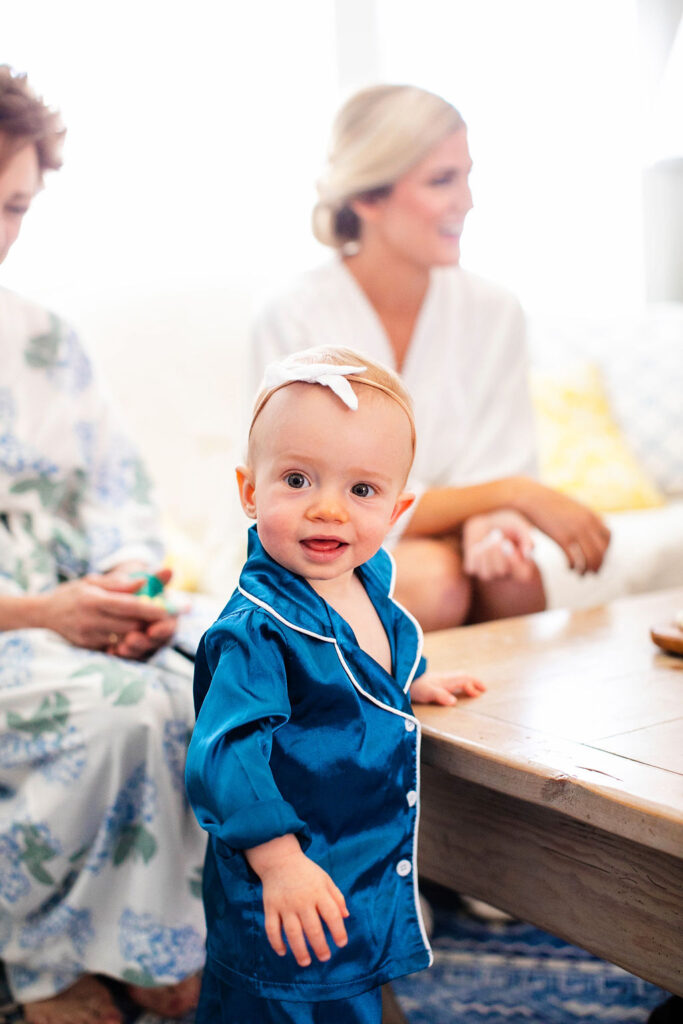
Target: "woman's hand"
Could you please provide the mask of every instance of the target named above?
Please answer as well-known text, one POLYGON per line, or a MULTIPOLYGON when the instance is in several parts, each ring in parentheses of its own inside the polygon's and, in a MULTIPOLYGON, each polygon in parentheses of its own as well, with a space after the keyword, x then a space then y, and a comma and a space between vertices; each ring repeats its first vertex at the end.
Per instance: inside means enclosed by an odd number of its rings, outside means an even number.
POLYGON ((463 695, 469 697, 476 697, 486 690, 486 686, 478 680, 464 674, 444 673, 433 673, 427 672, 414 681, 410 688, 411 703, 432 703, 444 705, 454 705, 457 701, 456 695, 463 695))
POLYGON ((116 656, 133 660, 146 660, 171 641, 177 628, 177 616, 166 613, 166 617, 146 625, 142 623, 139 628, 130 631, 120 640, 107 648, 107 652, 116 656))
POLYGON ((527 582, 534 574, 534 564, 531 558, 533 543, 530 522, 512 509, 470 517, 464 524, 462 532, 463 568, 468 575, 487 581, 509 576, 521 582, 527 582))
MULTIPOLYGON (((177 615, 165 611, 165 616, 149 623, 142 621, 138 627, 128 632, 116 642, 107 646, 107 653, 133 660, 145 660, 162 647, 170 642, 177 628, 177 615)), ((147 568, 138 564, 126 563, 99 578, 105 588, 121 592, 134 593, 142 587, 144 579, 130 579, 130 572, 143 571, 147 568)), ((164 586, 170 581, 172 574, 171 569, 157 569, 154 574, 164 586)))
POLYGON ((600 517, 579 502, 528 477, 515 476, 462 487, 439 487, 428 490, 422 495, 404 533, 405 537, 437 537, 452 534, 473 518, 503 515, 506 509, 514 509, 558 544, 565 553, 570 567, 581 574, 587 571, 597 572, 601 565, 610 540, 610 531, 600 517))
POLYGON ((175 628, 175 618, 162 608, 141 600, 134 595, 142 584, 142 580, 131 580, 128 575, 117 569, 107 574, 96 574, 61 584, 44 596, 41 625, 58 633, 74 645, 94 650, 105 650, 123 657, 146 657, 169 639, 175 628))
POLYGON ((250 865, 262 880, 266 935, 273 949, 281 957, 287 953, 282 934, 283 929, 290 948, 298 964, 303 967, 310 965, 311 959, 308 944, 320 961, 329 961, 331 953, 321 922, 325 923, 337 947, 346 946, 348 939, 343 919, 349 916, 343 895, 326 872, 304 854, 295 835, 279 837, 246 851, 245 855, 250 865))
POLYGON ((516 504, 529 520, 558 544, 565 553, 569 567, 581 575, 587 572, 597 572, 600 568, 610 541, 610 532, 603 520, 585 505, 559 492, 526 478, 519 478, 523 489, 516 504))

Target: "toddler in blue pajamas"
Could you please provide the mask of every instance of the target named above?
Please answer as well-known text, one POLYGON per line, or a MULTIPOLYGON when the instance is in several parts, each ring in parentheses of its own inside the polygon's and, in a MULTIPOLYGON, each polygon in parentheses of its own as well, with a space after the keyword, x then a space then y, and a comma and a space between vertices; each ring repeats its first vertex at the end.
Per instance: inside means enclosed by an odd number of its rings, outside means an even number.
POLYGON ((413 618, 393 600, 393 560, 381 546, 390 528, 415 499, 404 489, 414 454, 415 432, 410 399, 395 374, 347 349, 308 349, 268 368, 252 419, 246 465, 236 470, 242 507, 256 523, 249 532, 249 552, 235 594, 200 644, 195 671, 196 724, 187 759, 187 786, 194 812, 210 837, 203 879, 209 948, 196 1024, 380 1024, 382 983, 430 965, 431 955, 418 900, 416 854, 419 807, 419 726, 410 701, 453 704, 458 693, 476 697, 483 685, 466 676, 425 674, 421 630, 413 618))

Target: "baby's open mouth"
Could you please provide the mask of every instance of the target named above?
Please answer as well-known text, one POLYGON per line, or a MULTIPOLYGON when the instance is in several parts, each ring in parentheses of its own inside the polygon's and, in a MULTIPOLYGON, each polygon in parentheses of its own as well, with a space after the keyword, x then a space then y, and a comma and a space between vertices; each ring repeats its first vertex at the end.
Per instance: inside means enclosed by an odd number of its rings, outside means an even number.
POLYGON ((316 552, 328 552, 336 550, 346 546, 346 543, 336 538, 307 538, 301 542, 304 547, 316 552))

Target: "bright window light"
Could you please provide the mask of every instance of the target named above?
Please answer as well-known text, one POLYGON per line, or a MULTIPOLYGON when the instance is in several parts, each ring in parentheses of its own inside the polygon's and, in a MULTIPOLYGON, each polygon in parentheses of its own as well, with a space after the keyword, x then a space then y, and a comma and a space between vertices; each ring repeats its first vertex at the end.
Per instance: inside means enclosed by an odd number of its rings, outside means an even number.
POLYGON ((331 116, 337 102, 333 2, 329 0, 234 2, 230 0, 196 0, 192 4, 162 0, 123 0, 106 6, 86 0, 34 0, 4 9, 0 37, 0 60, 24 71, 47 101, 61 109, 68 131, 64 168, 49 178, 3 271, 3 284, 40 297, 60 299, 70 288, 84 292, 116 287, 179 287, 240 282, 246 288, 291 270, 292 262, 312 263, 316 250, 309 228, 315 178, 331 116))
POLYGON ((365 41, 336 35, 335 17, 351 0, 259 0, 243 4, 228 0, 125 0, 106 6, 87 0, 32 0, 3 10, 0 59, 26 72, 46 98, 61 109, 69 131, 64 170, 50 177, 2 274, 2 282, 66 312, 86 295, 122 289, 175 289, 229 285, 259 298, 327 254, 311 237, 310 213, 333 114, 340 102, 339 67, 358 61, 370 80, 410 81, 440 92, 460 108, 470 127, 475 203, 463 239, 464 264, 514 289, 531 311, 584 312, 599 308, 620 309, 643 298, 641 171, 644 130, 633 0, 365 0, 376 29, 365 41))
POLYGON ((463 236, 463 264, 513 288, 532 311, 583 312, 604 309, 621 310, 643 298, 641 187, 644 130, 635 0, 420 0, 377 0, 381 79, 413 82, 441 93, 459 108, 468 123, 474 166, 472 180, 475 204, 463 236))

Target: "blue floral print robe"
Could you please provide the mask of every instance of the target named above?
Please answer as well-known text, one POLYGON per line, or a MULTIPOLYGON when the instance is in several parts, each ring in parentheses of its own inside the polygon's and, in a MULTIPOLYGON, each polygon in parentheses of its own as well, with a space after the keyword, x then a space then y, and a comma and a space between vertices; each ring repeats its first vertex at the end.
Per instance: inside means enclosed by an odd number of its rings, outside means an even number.
MULTIPOLYGON (((186 748, 193 722, 190 662, 168 649, 143 664, 73 647, 59 635, 39 628, 0 632, 0 952, 14 998, 22 1002, 49 997, 86 972, 97 972, 143 984, 170 984, 199 970, 204 960, 204 924, 199 888, 205 842, 185 798, 183 777, 186 748)), ((140 559, 155 567, 161 558, 156 517, 144 468, 99 388, 89 360, 74 333, 57 318, 6 290, 0 292, 0 595, 34 594, 91 571, 105 571, 126 559, 140 559)))
POLYGON ((210 838, 203 884, 208 926, 208 964, 212 972, 231 985, 263 998, 308 1002, 350 998, 396 977, 426 967, 432 960, 418 901, 416 855, 418 815, 420 725, 412 712, 407 690, 416 674, 424 671, 421 631, 413 619, 392 600, 393 560, 383 549, 357 570, 386 630, 392 653, 393 675, 360 648, 349 625, 302 579, 268 557, 253 526, 249 535, 249 556, 232 599, 200 644, 195 671, 197 722, 188 754, 186 775, 191 804, 210 838), (290 952, 281 958, 270 948, 265 933, 261 886, 241 851, 287 833, 296 833, 308 855, 326 871, 343 892, 349 909, 347 947, 332 947, 332 960, 300 968, 290 952))

